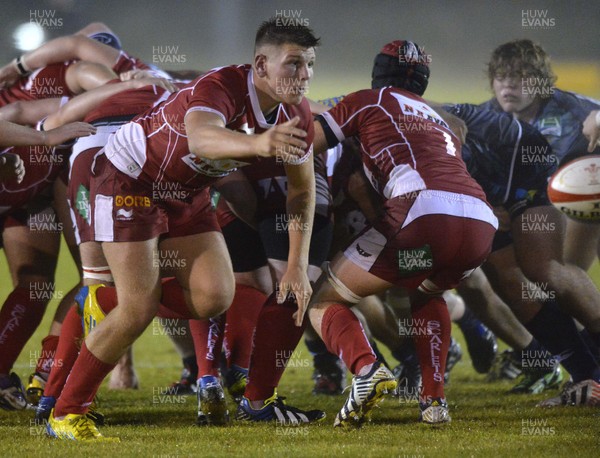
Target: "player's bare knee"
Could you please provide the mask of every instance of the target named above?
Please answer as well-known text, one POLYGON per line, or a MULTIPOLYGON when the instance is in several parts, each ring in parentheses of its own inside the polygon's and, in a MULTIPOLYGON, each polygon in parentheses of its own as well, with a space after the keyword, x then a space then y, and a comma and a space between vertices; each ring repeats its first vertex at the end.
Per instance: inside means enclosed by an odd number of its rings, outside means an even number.
POLYGON ((206 319, 215 317, 227 311, 233 301, 234 291, 233 289, 225 288, 221 289, 212 287, 205 291, 193 293, 192 296, 193 308, 200 319, 206 319))
POLYGON ((233 300, 233 294, 230 295, 226 294, 219 294, 217 297, 213 296, 211 301, 209 305, 205 308, 205 312, 208 317, 215 317, 227 311, 229 308, 233 300))
POLYGON ((564 277, 564 271, 565 267, 557 261, 549 261, 523 267, 523 272, 527 278, 532 282, 539 285, 553 285, 558 286, 561 282, 561 278, 564 277))

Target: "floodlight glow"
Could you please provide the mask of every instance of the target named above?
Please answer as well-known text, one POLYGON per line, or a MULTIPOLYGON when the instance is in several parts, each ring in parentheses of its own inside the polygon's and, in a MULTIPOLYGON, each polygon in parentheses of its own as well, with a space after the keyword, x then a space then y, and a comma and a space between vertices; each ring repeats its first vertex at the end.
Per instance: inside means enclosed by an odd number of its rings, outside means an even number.
POLYGON ((14 39, 16 48, 22 51, 27 51, 35 49, 41 45, 45 38, 44 29, 39 25, 33 22, 28 22, 18 26, 13 33, 13 39, 14 39))

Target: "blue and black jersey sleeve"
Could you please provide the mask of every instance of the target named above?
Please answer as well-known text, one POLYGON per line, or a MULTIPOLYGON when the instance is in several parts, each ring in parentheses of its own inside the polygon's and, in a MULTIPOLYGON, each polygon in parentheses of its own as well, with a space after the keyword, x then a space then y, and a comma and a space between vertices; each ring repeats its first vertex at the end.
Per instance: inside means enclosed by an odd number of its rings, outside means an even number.
POLYGON ((495 146, 514 146, 521 141, 522 133, 522 126, 511 115, 480 109, 477 106, 469 104, 458 104, 444 107, 447 111, 463 120, 467 126, 468 130, 468 134, 479 140, 495 146))

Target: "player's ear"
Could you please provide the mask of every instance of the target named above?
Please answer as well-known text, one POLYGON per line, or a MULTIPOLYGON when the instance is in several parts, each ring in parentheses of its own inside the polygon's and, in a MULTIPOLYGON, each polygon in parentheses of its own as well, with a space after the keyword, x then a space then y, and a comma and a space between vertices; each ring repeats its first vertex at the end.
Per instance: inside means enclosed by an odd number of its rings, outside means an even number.
POLYGON ((267 59, 266 55, 262 54, 256 54, 255 57, 254 64, 254 68, 257 75, 258 76, 262 78, 267 76, 267 59))

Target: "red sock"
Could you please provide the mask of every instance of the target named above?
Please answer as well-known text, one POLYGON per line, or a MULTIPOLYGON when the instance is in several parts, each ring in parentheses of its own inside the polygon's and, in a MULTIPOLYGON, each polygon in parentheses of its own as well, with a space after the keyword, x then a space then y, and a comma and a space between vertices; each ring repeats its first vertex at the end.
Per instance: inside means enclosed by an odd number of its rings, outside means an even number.
POLYGON ((39 291, 21 287, 17 287, 10 294, 5 301, 0 314, 0 374, 8 374, 12 368, 21 351, 38 326, 44 314, 48 301, 46 291, 39 291), (44 293, 44 300, 36 299, 35 293, 44 293))
MULTIPOLYGON (((178 282, 173 278, 163 279, 163 295, 162 299, 168 305, 162 304, 159 305, 159 310, 157 314, 160 318, 177 319, 192 319, 194 318, 185 304, 185 300, 182 289, 178 282)), ((116 288, 112 286, 107 286, 97 289, 96 295, 98 302, 105 314, 107 314, 111 311, 118 305, 117 298, 116 288)))
POLYGON ((324 342, 331 353, 338 355, 353 374, 358 374, 363 367, 367 365, 372 364, 376 361, 376 357, 364 332, 364 330, 359 320, 349 308, 340 304, 333 304, 328 307, 323 316, 321 326, 321 331, 324 342))
POLYGON ((231 306, 226 313, 227 318, 226 322, 224 346, 225 346, 228 359, 228 366, 235 365, 241 368, 248 368, 252 349, 252 339, 260 311, 267 298, 265 294, 249 286, 236 284, 236 292, 231 306))
POLYGON ((76 306, 70 308, 66 315, 61 328, 61 332, 55 356, 47 382, 44 389, 44 396, 59 397, 78 355, 80 346, 80 342, 83 336, 83 328, 81 319, 76 306))
POLYGON ((162 318, 166 318, 189 319, 194 320, 195 318, 187 306, 183 290, 175 278, 166 278, 162 280, 162 293, 161 304, 158 315, 162 318))
POLYGON ((40 356, 37 361, 35 372, 44 375, 48 375, 52 367, 55 355, 59 340, 59 336, 55 335, 49 335, 42 340, 42 347, 40 356))
POLYGON ((278 385, 287 363, 303 334, 307 321, 305 319, 302 327, 297 327, 292 316, 298 308, 294 301, 289 300, 281 304, 277 304, 276 293, 272 293, 267 299, 258 317, 249 368, 249 379, 244 395, 251 400, 264 400, 272 396, 275 389, 278 385))
POLYGON ((445 300, 441 297, 433 297, 424 305, 412 310, 413 326, 416 328, 414 342, 422 372, 422 383, 421 399, 424 403, 432 398, 444 397, 444 375, 448 350, 450 344, 451 324, 445 300))
POLYGON ((54 412, 54 417, 60 417, 70 414, 85 414, 88 410, 91 403, 105 377, 116 365, 103 362, 94 356, 87 348, 84 341, 82 345, 80 353, 72 369, 60 396, 57 401, 54 412))
POLYGON ((194 344, 198 369, 198 378, 208 375, 217 376, 219 375, 220 358, 222 349, 225 323, 225 313, 219 316, 208 320, 189 320, 189 324, 194 344))
POLYGON ((96 289, 96 297, 100 306, 102 310, 106 315, 112 311, 118 304, 117 297, 116 288, 112 286, 107 286, 96 289))

